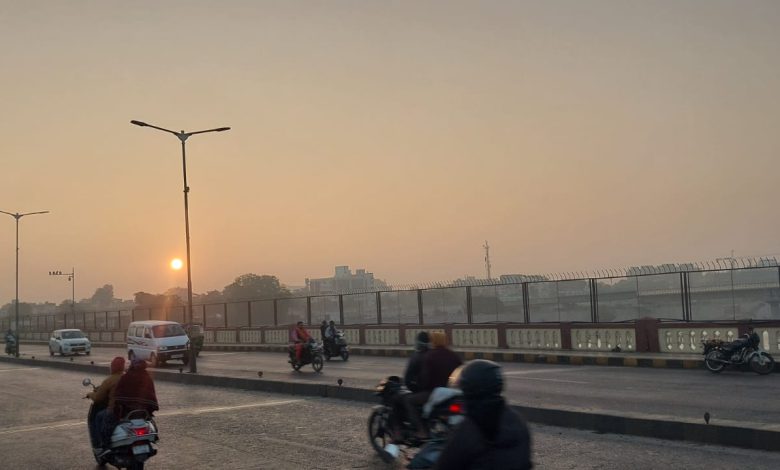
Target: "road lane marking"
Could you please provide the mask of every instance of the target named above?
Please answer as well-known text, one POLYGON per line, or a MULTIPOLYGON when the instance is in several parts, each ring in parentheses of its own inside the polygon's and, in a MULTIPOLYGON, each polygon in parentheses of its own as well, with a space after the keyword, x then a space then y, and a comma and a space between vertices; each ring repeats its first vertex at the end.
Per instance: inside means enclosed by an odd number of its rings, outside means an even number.
POLYGON ((32 370, 36 370, 41 368, 39 367, 29 367, 25 368, 20 368, 4 369, 0 369, 0 372, 15 371, 32 370))
POLYGON ((81 425, 86 425, 86 421, 80 421, 76 422, 69 422, 57 424, 42 426, 31 427, 13 428, 4 431, 0 431, 0 435, 13 434, 25 432, 34 431, 53 429, 65 427, 71 427, 81 425))
POLYGON ((530 377, 509 377, 510 379, 521 380, 523 381, 528 380, 555 382, 565 383, 580 384, 588 384, 591 382, 577 381, 558 379, 549 379, 530 377))
POLYGON ((245 352, 226 352, 222 353, 201 353, 199 357, 205 357, 220 356, 231 355, 242 354, 245 352))
POLYGON ((156 416, 175 416, 187 414, 198 414, 228 411, 250 408, 286 405, 303 401, 302 399, 295 399, 293 400, 281 400, 277 401, 253 403, 241 405, 190 409, 186 409, 157 414, 156 416))

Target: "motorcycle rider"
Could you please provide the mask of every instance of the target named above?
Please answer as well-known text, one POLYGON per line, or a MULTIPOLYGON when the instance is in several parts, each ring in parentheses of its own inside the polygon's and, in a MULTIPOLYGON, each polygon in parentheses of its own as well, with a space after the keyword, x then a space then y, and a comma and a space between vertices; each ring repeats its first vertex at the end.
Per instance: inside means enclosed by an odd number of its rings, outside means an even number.
POLYGON ((420 407, 427 402, 433 390, 438 387, 447 387, 449 376, 462 362, 459 356, 447 347, 447 335, 443 332, 431 332, 430 337, 433 348, 424 355, 419 383, 419 391, 404 395, 403 399, 408 418, 416 428, 416 437, 420 439, 427 439, 427 432, 423 425, 420 414, 420 407))
POLYGON ((325 346, 332 354, 336 354, 335 347, 335 342, 337 334, 337 329, 335 323, 335 321, 331 320, 326 329, 323 338, 324 338, 325 346))
POLYGON ((129 412, 136 410, 144 410, 151 416, 159 409, 153 380, 146 370, 146 363, 143 359, 134 358, 131 363, 126 373, 119 378, 114 391, 114 405, 111 413, 107 414, 107 418, 101 431, 101 438, 104 443, 110 444, 111 435, 119 420, 125 418, 129 412))
POLYGON ((484 360, 474 360, 455 370, 450 377, 450 386, 461 388, 465 401, 466 417, 462 423, 453 431, 436 463, 435 469, 460 470, 504 469, 509 470, 526 470, 532 468, 531 455, 531 441, 528 427, 520 415, 507 406, 501 394, 503 387, 503 379, 500 366, 492 361, 484 360))
POLYGON ((16 343, 16 337, 13 331, 9 328, 5 334, 5 350, 7 354, 15 353, 16 343))
POLYGON ((292 341, 295 345, 295 349, 296 361, 300 363, 304 344, 308 343, 311 338, 311 336, 304 326, 303 321, 298 321, 295 328, 293 330, 291 336, 292 341))
MULTIPOLYGON (((421 377, 423 360, 425 355, 430 350, 430 337, 427 331, 420 331, 417 335, 415 343, 415 351, 409 359, 406 368, 404 375, 404 383, 410 392, 415 393, 420 391, 420 381, 421 377)), ((398 394, 393 404, 393 411, 391 415, 393 437, 396 442, 402 441, 401 425, 405 410, 405 405, 403 399, 404 395, 398 394)))
POLYGON ((116 387, 124 371, 125 365, 125 358, 117 356, 110 362, 110 374, 96 389, 91 392, 87 393, 86 398, 92 399, 94 408, 100 410, 95 413, 92 421, 88 423, 90 430, 90 435, 94 437, 93 445, 100 450, 95 453, 101 453, 104 449, 109 447, 109 442, 103 440, 105 433, 101 431, 109 426, 113 419, 113 410, 115 402, 115 393, 116 387))

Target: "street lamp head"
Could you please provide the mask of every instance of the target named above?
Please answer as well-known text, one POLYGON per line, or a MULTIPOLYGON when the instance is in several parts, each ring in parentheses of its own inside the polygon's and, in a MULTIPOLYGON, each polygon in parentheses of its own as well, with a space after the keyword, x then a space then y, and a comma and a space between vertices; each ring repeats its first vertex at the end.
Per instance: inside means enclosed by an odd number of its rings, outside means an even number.
POLYGON ((137 120, 130 120, 131 124, 138 125, 136 126, 144 127, 148 126, 148 124, 137 120))
POLYGON ((215 129, 216 132, 220 132, 227 131, 231 129, 230 127, 223 127, 215 129))

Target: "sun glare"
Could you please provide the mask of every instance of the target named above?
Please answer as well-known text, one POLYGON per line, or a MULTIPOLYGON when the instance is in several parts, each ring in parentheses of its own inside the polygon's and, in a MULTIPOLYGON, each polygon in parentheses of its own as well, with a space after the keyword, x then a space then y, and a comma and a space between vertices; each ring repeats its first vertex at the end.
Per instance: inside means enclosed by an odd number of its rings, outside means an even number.
POLYGON ((174 258, 170 263, 171 268, 175 270, 179 270, 183 267, 183 263, 181 259, 177 258, 174 258))

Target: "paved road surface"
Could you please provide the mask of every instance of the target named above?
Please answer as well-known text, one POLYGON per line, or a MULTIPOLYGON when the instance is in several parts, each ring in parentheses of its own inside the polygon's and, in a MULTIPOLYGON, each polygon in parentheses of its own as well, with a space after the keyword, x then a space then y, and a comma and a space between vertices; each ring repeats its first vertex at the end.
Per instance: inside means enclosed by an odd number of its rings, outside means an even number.
MULTIPOLYGON (((702 369, 665 369, 595 366, 580 366, 516 363, 503 363, 508 385, 508 396, 512 402, 523 405, 547 407, 574 408, 578 410, 677 418, 703 419, 704 412, 709 412, 714 422, 726 423, 732 421, 748 424, 777 425, 776 417, 780 415, 780 401, 766 398, 780 396, 780 374, 760 376, 751 372, 728 371, 716 375, 702 369)), ((309 365, 300 372, 293 372, 284 353, 258 352, 229 352, 203 351, 198 361, 199 373, 243 377, 257 377, 257 371, 263 371, 263 378, 335 384, 340 377, 347 386, 373 388, 382 377, 389 375, 402 375, 406 358, 367 356, 352 356, 347 363, 337 359, 325 363, 322 374, 315 374, 309 365)), ((73 360, 107 365, 114 356, 127 354, 123 348, 95 348, 90 356, 75 356, 73 360)), ((26 346, 22 352, 25 358, 34 355, 39 359, 50 359, 47 346, 26 346)), ((184 366, 179 363, 172 362, 161 367, 172 371, 184 366)), ((55 356, 51 360, 68 361, 72 358, 55 356)))
MULTIPOLYGON (((386 465, 373 455, 365 436, 365 424, 371 405, 319 398, 308 398, 206 387, 195 387, 159 382, 157 386, 161 409, 157 419, 161 434, 160 453, 147 464, 147 469, 200 468, 229 469, 366 469, 396 470, 400 465, 386 465)), ((84 422, 88 401, 81 399, 86 389, 81 386, 82 373, 0 364, 3 398, 0 402, 0 455, 3 469, 94 469, 84 422)), ((765 452, 587 432, 546 426, 532 426, 535 464, 541 469, 624 469, 685 468, 730 469, 745 466, 755 470, 780 468, 780 453, 765 452)))

